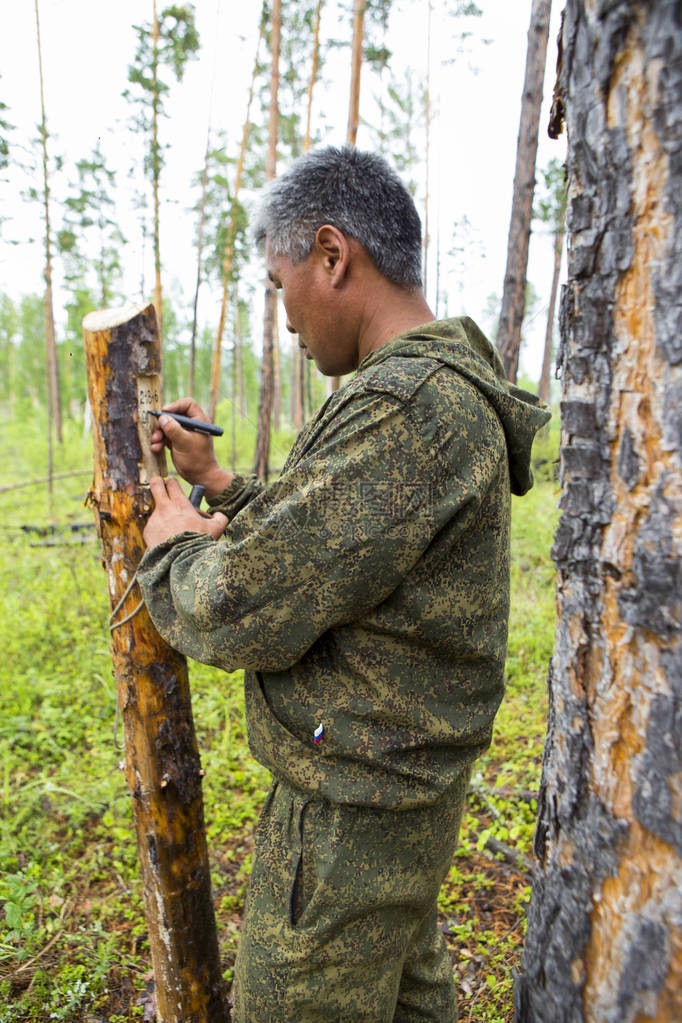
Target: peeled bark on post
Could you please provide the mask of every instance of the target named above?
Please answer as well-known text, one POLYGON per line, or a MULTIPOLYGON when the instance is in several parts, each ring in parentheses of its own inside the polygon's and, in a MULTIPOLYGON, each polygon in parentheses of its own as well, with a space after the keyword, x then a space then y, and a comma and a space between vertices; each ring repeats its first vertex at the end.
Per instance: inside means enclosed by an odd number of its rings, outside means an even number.
POLYGON ((523 970, 515 989, 517 1023, 637 1023, 682 1020, 682 473, 682 185, 680 96, 682 88, 682 21, 679 4, 670 0, 567 0, 562 38, 563 59, 556 110, 564 106, 568 131, 568 281, 562 293, 560 365, 562 377, 561 517, 552 552, 558 568, 556 645, 550 677, 550 711, 535 845, 538 862, 529 911, 523 970))
POLYGON ((530 238, 539 124, 541 109, 551 6, 551 0, 533 0, 531 15, 519 129, 506 267, 497 342, 497 346, 503 361, 508 379, 516 381, 525 305, 527 265, 530 238))
POLYGON ((114 617, 112 628, 112 658, 125 735, 126 776, 132 799, 155 984, 158 1023, 220 1023, 229 1019, 223 993, 204 826, 200 759, 193 725, 186 658, 169 647, 157 633, 143 604, 131 615, 140 599, 134 585, 125 597, 145 548, 141 533, 152 505, 146 483, 150 475, 166 471, 148 446, 153 426, 146 411, 161 406, 161 350, 155 311, 151 305, 141 311, 136 307, 90 313, 83 321, 89 397, 93 417, 94 477, 89 499, 95 510, 114 617))

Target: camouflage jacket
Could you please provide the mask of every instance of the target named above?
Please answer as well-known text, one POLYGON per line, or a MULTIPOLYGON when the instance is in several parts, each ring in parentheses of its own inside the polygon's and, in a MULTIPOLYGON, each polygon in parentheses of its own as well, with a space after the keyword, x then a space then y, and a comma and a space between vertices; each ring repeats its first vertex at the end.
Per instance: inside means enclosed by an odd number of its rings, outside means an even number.
POLYGON ((220 541, 186 531, 147 551, 137 573, 152 619, 168 643, 195 659, 227 669, 244 668, 249 743, 255 757, 277 776, 334 802, 408 808, 437 801, 490 743, 493 719, 503 693, 509 600, 510 490, 522 494, 531 486, 530 451, 534 434, 550 414, 536 398, 506 383, 497 354, 471 319, 453 319, 418 327, 371 352, 348 383, 331 396, 298 436, 279 479, 267 487, 239 476, 212 504, 232 520, 220 541))

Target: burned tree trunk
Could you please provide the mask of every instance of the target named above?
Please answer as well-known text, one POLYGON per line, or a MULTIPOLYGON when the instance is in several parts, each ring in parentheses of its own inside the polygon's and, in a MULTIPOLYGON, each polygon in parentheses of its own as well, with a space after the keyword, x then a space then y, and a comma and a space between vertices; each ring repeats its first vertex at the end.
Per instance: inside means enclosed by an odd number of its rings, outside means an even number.
POLYGON ((682 481, 682 309, 679 296, 682 283, 682 13, 674 0, 568 1, 565 14, 559 102, 565 109, 568 131, 568 282, 562 293, 560 366, 562 377, 562 513, 553 552, 558 568, 558 626, 550 683, 550 720, 544 760, 536 841, 538 867, 533 887, 523 968, 515 990, 516 1021, 620 1023, 682 1020, 682 481))
POLYGON ((119 704, 124 723, 126 776, 132 798, 160 1023, 218 1023, 228 1019, 223 996, 204 827, 200 761, 193 724, 186 659, 160 639, 134 586, 135 571, 145 549, 141 533, 151 507, 146 480, 164 469, 148 447, 152 428, 147 410, 160 408, 161 391, 159 335, 153 305, 139 312, 134 308, 90 313, 83 322, 90 402, 93 414, 94 476, 90 499, 95 509, 112 605, 112 652, 119 704))
POLYGON ((525 310, 526 278, 531 226, 539 123, 542 101, 551 4, 551 0, 533 0, 532 6, 519 128, 506 266, 497 344, 508 378, 515 382, 517 375, 522 324, 525 310))

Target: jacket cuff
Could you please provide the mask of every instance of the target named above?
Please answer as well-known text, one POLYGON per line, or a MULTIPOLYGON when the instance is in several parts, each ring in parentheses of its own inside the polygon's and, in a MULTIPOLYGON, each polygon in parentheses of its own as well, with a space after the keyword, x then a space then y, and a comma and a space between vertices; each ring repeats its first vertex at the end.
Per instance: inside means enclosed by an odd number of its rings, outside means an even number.
POLYGON ((245 476, 235 475, 230 483, 225 489, 215 496, 205 501, 212 512, 220 511, 230 520, 255 497, 262 491, 263 485, 256 475, 245 476))

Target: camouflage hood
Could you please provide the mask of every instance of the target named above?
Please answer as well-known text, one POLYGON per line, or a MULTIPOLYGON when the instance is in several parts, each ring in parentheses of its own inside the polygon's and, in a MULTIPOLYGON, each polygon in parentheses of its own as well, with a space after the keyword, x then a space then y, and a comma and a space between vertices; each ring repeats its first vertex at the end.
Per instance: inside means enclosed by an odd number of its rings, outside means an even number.
POLYGON ((509 457, 511 489, 514 494, 523 495, 532 487, 531 450, 533 440, 538 430, 549 420, 551 413, 547 405, 532 394, 515 386, 505 379, 503 364, 496 350, 473 320, 469 316, 433 322, 406 332, 369 355, 359 367, 359 372, 378 365, 388 358, 428 358, 446 365, 475 385, 495 409, 505 433, 509 457))

